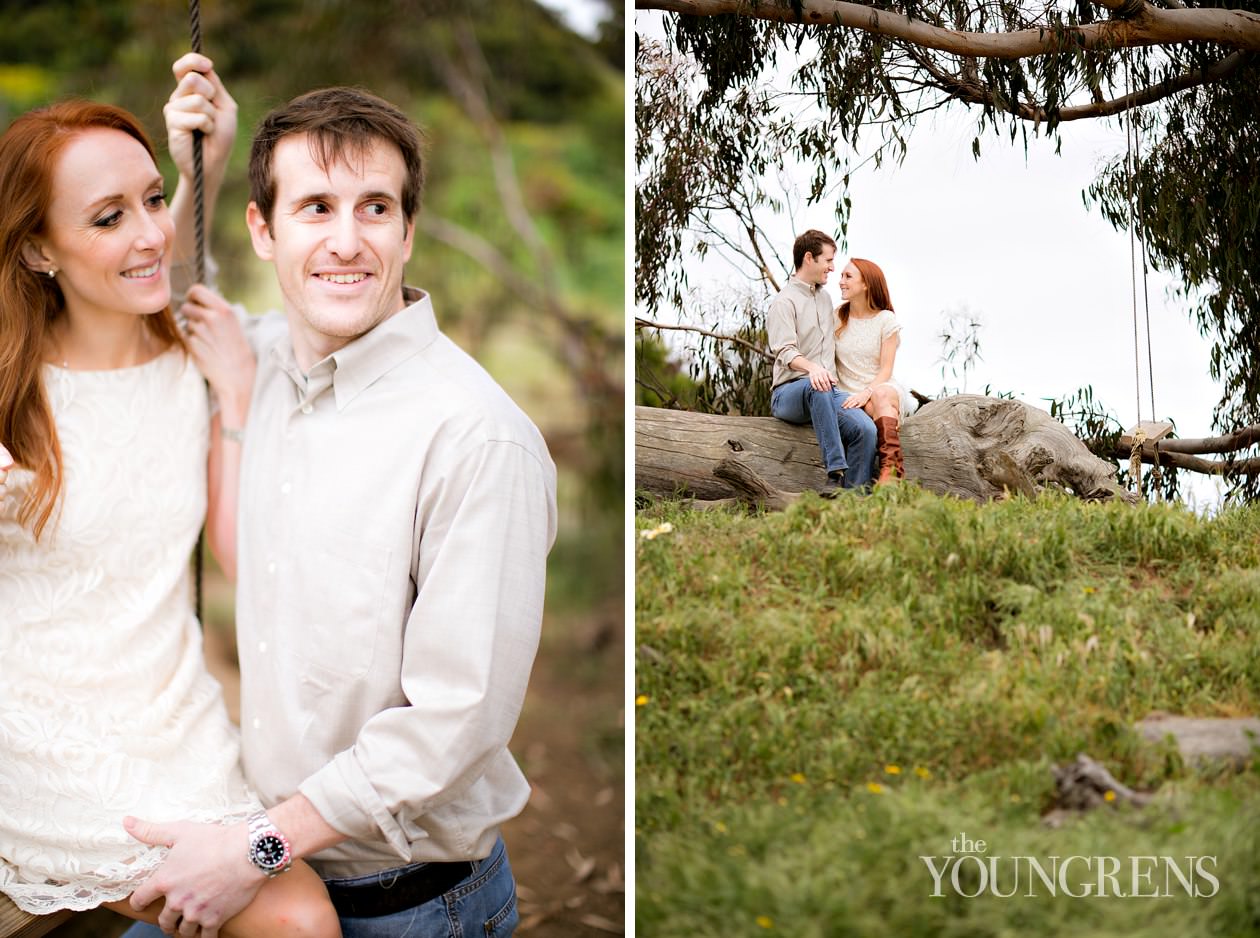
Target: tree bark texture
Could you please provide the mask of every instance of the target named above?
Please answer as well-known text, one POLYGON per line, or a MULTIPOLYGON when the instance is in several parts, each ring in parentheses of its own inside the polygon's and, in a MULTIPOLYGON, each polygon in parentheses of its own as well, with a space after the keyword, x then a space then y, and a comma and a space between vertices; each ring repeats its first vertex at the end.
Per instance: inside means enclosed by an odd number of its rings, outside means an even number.
POLYGON ((45 916, 34 916, 20 910, 6 896, 0 895, 0 938, 37 938, 44 935, 70 918, 72 913, 64 911, 45 916))
MULTIPOLYGON (((983 501, 1009 494, 1035 495, 1042 487, 1057 487, 1083 498, 1137 498, 1115 484, 1115 466, 1094 456, 1067 428, 1044 411, 1024 402, 971 395, 961 395, 931 402, 903 421, 901 436, 907 478, 934 492, 983 501)), ((637 406, 635 418, 636 488, 649 494, 687 496, 706 501, 742 495, 713 473, 722 461, 736 458, 771 489, 788 494, 818 489, 826 482, 816 439, 810 425, 796 426, 769 417, 728 417, 637 406)))
MULTIPOLYGON (((1161 9, 1144 2, 1135 17, 1053 29, 1031 28, 1002 32, 976 32, 939 27, 895 12, 840 0, 801 0, 799 17, 792 4, 747 0, 635 0, 636 9, 654 9, 694 16, 737 15, 781 22, 847 27, 889 36, 922 47, 963 56, 1010 59, 1069 52, 1079 49, 1105 49, 1196 41, 1212 42, 1246 51, 1260 50, 1260 16, 1249 11, 1211 8, 1161 9)), ((1099 0, 1098 6, 1116 9, 1126 6, 1124 0, 1099 0)))

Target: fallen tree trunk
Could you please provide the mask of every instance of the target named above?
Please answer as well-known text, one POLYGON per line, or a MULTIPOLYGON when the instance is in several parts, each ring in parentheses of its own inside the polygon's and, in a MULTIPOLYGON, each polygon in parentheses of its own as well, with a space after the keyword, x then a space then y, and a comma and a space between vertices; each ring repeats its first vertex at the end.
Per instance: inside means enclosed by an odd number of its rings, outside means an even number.
MULTIPOLYGON (((1059 488, 1086 499, 1119 497, 1132 502, 1137 498, 1115 484, 1115 466, 1092 455, 1081 441, 1045 411, 1019 401, 962 395, 931 402, 903 421, 901 434, 907 478, 934 492, 983 501, 1009 494, 1033 495, 1045 487, 1059 488)), ((791 425, 770 417, 730 417, 637 406, 635 417, 636 488, 646 493, 709 500, 749 496, 746 488, 741 492, 713 474, 717 465, 732 457, 778 495, 819 489, 826 481, 812 427, 791 425)))

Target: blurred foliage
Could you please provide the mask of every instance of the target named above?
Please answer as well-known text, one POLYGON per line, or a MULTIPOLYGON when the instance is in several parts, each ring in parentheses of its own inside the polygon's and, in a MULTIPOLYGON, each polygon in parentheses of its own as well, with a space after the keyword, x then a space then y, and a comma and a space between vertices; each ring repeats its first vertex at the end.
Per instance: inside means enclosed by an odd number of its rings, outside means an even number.
POLYGON ((705 326, 685 328, 676 334, 690 337, 678 362, 662 340, 648 335, 653 328, 648 321, 640 322, 636 344, 637 403, 723 415, 769 416, 772 369, 765 324, 765 297, 747 293, 733 299, 714 299, 698 312, 705 326), (733 302, 733 311, 725 308, 733 302))
POLYGON ((636 329, 634 371, 636 386, 636 405, 686 410, 695 410, 700 390, 685 372, 684 368, 662 339, 648 328, 636 329))
MULTIPOLYGON (((624 79, 620 48, 625 31, 620 5, 609 2, 607 19, 593 42, 569 30, 554 13, 530 0, 382 0, 369 4, 340 0, 204 0, 200 8, 203 45, 240 108, 240 130, 210 237, 224 293, 255 311, 280 307, 272 269, 254 257, 242 219, 249 194, 246 173, 251 130, 268 109, 314 87, 349 84, 365 87, 397 104, 426 129, 429 139, 428 181, 407 281, 431 292, 442 328, 491 370, 541 427, 561 469, 562 538, 578 538, 583 561, 586 594, 622 591, 624 308, 624 79), (485 112, 478 114, 451 89, 458 75, 474 73, 485 112), (433 236, 437 228, 459 231, 465 242, 433 236), (522 237, 520 215, 525 214, 538 239, 522 237), (512 187, 524 212, 513 213, 512 187)), ((0 127, 29 108, 72 95, 117 103, 138 115, 163 151, 162 106, 173 87, 169 65, 190 47, 188 5, 174 0, 45 0, 35 3, 0 0, 0 127)), ((162 171, 172 181, 174 169, 162 153, 162 171)))

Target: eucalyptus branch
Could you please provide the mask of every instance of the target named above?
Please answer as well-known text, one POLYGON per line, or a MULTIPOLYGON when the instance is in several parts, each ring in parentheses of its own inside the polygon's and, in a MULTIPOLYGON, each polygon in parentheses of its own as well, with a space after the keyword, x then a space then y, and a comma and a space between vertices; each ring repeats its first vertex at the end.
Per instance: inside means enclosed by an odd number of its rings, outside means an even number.
POLYGON ((776 3, 763 0, 636 0, 636 9, 654 9, 694 16, 736 15, 778 22, 847 27, 890 37, 947 53, 985 58, 1014 59, 1069 52, 1079 49, 1110 49, 1195 41, 1213 42, 1243 50, 1260 51, 1260 15, 1248 11, 1205 8, 1160 10, 1139 0, 1095 0, 1096 4, 1120 13, 1120 18, 1074 26, 1044 25, 1030 28, 990 32, 959 30, 935 25, 900 14, 842 0, 782 0, 776 3))
POLYGON ((759 355, 768 361, 773 362, 774 356, 767 351, 739 337, 718 333, 693 326, 664 324, 645 319, 640 317, 635 317, 635 329, 648 328, 663 330, 692 332, 742 346, 759 355))
POLYGON ((491 71, 470 24, 462 20, 455 23, 455 37, 461 53, 459 67, 437 46, 432 53, 445 83, 481 132, 487 144, 497 189, 509 224, 528 248, 542 278, 545 293, 556 296, 557 286, 554 260, 527 208, 520 188, 511 153, 500 124, 492 110, 487 89, 491 71))
MULTIPOLYGON (((1114 99, 1098 101, 1091 104, 1060 108, 1053 116, 1059 122, 1110 116, 1149 104, 1190 88, 1218 81, 1234 73, 1254 59, 1254 53, 1236 52, 1204 69, 1197 69, 1180 76, 1165 80, 1114 99)), ((1051 115, 1043 106, 1020 102, 1015 109, 1002 102, 993 88, 979 82, 968 73, 951 74, 924 59, 918 62, 933 78, 940 89, 956 100, 999 108, 1026 120, 1037 122, 1047 122, 1051 115)))
MULTIPOLYGON (((1251 476, 1260 475, 1260 458, 1232 461, 1227 459, 1213 460, 1204 459, 1189 454, 1166 450, 1161 442, 1158 459, 1159 464, 1207 475, 1221 475, 1251 476)), ((1140 455, 1142 463, 1153 465, 1156 461, 1155 448, 1144 445, 1140 455)), ((1124 462, 1131 458, 1130 448, 1117 446, 1110 453, 1112 458, 1124 462)))

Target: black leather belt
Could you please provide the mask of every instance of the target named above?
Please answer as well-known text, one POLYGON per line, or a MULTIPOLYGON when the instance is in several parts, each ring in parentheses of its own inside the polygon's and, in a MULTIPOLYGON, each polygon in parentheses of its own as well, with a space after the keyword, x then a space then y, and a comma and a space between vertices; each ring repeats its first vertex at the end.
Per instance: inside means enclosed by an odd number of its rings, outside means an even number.
POLYGON ((401 872, 390 870, 383 871, 374 879, 349 885, 335 881, 325 883, 332 903, 339 917, 348 918, 373 918, 392 914, 419 906, 443 894, 471 875, 474 866, 468 861, 420 864, 413 869, 401 872))

